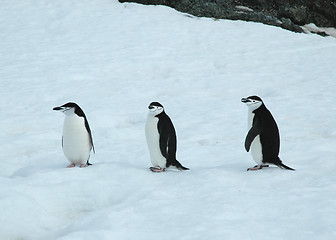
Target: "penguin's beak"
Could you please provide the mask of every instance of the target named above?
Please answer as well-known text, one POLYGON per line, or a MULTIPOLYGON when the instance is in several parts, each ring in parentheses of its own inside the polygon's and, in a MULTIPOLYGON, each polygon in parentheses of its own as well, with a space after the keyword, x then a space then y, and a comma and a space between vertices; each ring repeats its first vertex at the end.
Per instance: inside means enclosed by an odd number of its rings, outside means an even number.
POLYGON ((154 107, 150 105, 148 107, 149 109, 153 109, 154 107))
POLYGON ((245 98, 243 98, 242 97, 241 102, 245 103, 250 102, 249 99, 245 98))
POLYGON ((53 110, 59 111, 63 109, 64 108, 58 107, 54 107, 53 110))

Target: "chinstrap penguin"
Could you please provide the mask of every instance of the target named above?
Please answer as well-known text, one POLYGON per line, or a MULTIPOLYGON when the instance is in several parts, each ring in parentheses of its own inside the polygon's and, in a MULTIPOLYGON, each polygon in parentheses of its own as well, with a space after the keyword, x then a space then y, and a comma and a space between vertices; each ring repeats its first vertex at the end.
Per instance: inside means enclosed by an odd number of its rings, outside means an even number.
POLYGON ((90 153, 92 149, 95 153, 92 136, 88 121, 82 109, 75 103, 70 102, 58 107, 54 107, 53 110, 62 111, 66 116, 64 122, 63 128, 62 147, 65 155, 71 164, 67 166, 68 168, 75 167, 75 165, 79 165, 80 167, 84 167, 92 164, 89 163, 90 153))
POLYGON ((147 143, 150 155, 151 161, 154 167, 150 167, 150 170, 154 172, 161 172, 165 171, 169 167, 175 167, 180 170, 190 170, 182 165, 176 158, 177 145, 177 141, 175 129, 171 120, 167 114, 165 113, 164 108, 160 103, 156 102, 152 102, 149 106, 149 113, 147 118, 145 130, 147 143))
POLYGON ((257 165, 252 168, 248 168, 247 170, 258 170, 264 167, 269 167, 268 163, 269 164, 274 164, 280 168, 290 170, 295 170, 283 164, 279 157, 280 141, 279 131, 276 123, 271 113, 266 107, 263 102, 261 98, 257 96, 249 96, 240 100, 248 106, 248 132, 245 141, 245 148, 247 152, 251 151, 252 156, 257 165))

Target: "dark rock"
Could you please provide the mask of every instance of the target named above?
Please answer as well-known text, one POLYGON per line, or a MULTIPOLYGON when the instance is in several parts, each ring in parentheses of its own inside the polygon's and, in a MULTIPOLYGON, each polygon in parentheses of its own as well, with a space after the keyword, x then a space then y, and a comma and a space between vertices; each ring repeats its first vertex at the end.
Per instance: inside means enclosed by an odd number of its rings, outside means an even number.
POLYGON ((303 32, 301 26, 312 23, 319 27, 332 27, 336 28, 336 1, 326 0, 248 0, 119 0, 119 2, 132 2, 149 5, 165 5, 174 8, 178 11, 188 13, 200 17, 208 17, 222 19, 241 20, 259 22, 270 25, 278 26, 291 31, 298 32, 303 32), (252 11, 242 8, 237 8, 237 6, 243 6, 252 9, 252 11))
POLYGON ((302 32, 302 28, 299 26, 293 23, 290 18, 281 18, 281 24, 280 26, 285 29, 296 32, 302 32))

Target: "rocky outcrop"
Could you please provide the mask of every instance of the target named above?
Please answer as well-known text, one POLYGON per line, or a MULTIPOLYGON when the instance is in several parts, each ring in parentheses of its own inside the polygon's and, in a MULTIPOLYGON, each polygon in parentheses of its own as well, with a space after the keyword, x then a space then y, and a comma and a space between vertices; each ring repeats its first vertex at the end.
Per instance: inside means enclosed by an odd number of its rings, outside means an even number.
POLYGON ((208 17, 220 19, 242 20, 249 21, 260 22, 265 24, 277 26, 296 32, 303 32, 305 28, 303 26, 312 23, 319 27, 328 28, 336 28, 336 1, 324 0, 239 0, 119 0, 119 2, 133 2, 150 5, 164 5, 172 7, 179 11, 191 14, 200 17, 208 17))

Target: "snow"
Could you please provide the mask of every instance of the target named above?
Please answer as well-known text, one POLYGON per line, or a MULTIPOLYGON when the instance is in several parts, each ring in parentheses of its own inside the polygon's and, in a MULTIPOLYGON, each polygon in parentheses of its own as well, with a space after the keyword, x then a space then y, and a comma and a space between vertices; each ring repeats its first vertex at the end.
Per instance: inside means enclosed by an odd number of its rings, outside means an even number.
POLYGON ((1 144, 0 199, 0 237, 5 240, 72 239, 178 239, 182 240, 213 239, 268 239, 334 239, 336 235, 336 175, 335 81, 336 41, 331 37, 295 33, 257 23, 191 17, 166 7, 119 3, 115 0, 61 0, 57 1, 39 0, 14 1, 3 0, 0 9, 0 74, 1 144), (278 123, 282 140, 280 156, 285 164, 296 169, 294 173, 274 167, 255 172, 245 170, 255 164, 243 146, 247 128, 247 108, 239 99, 255 94, 260 95, 278 123), (148 103, 158 101, 164 105, 176 128, 178 139, 178 160, 191 171, 168 171, 156 174, 149 171, 150 162, 144 131, 148 103), (70 101, 78 103, 86 113, 93 135, 96 153, 91 155, 92 166, 83 169, 77 168, 67 169, 67 161, 61 148, 61 138, 64 115, 51 109, 70 101))
POLYGON ((234 7, 240 10, 247 11, 253 12, 252 11, 254 10, 250 8, 245 6, 236 6, 234 7))
POLYGON ((305 31, 307 33, 323 33, 333 37, 336 38, 336 29, 331 27, 318 27, 313 23, 309 23, 311 24, 307 24, 302 27, 303 31, 305 31))

